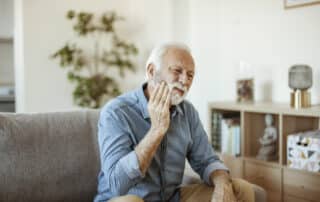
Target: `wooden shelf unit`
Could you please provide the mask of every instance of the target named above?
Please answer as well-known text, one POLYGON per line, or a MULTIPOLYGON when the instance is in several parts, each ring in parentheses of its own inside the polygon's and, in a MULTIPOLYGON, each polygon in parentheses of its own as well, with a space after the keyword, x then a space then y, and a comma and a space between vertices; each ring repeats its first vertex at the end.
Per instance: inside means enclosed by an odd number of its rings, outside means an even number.
POLYGON ((241 155, 238 157, 219 153, 223 161, 229 168, 233 177, 240 177, 265 188, 268 194, 268 201, 303 202, 313 202, 320 201, 320 173, 311 172, 288 168, 287 165, 286 141, 289 134, 303 131, 319 129, 320 125, 320 105, 302 109, 292 109, 289 104, 271 103, 264 103, 260 102, 252 103, 222 102, 211 102, 208 106, 209 117, 208 121, 210 138, 211 138, 211 129, 212 123, 211 116, 212 112, 226 113, 237 112, 240 114, 241 139, 241 155), (258 138, 262 136, 265 127, 264 114, 272 114, 274 119, 273 125, 277 128, 278 136, 278 159, 275 161, 266 161, 255 159, 260 146, 258 138))

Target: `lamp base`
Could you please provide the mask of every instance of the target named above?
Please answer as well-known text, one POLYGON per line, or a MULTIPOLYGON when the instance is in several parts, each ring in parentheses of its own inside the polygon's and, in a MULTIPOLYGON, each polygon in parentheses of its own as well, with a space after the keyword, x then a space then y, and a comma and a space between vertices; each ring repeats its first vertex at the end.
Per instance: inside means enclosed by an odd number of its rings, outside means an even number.
POLYGON ((306 108, 311 106, 311 93, 306 90, 293 90, 295 91, 291 92, 291 99, 290 103, 291 107, 298 109, 301 108, 306 108))

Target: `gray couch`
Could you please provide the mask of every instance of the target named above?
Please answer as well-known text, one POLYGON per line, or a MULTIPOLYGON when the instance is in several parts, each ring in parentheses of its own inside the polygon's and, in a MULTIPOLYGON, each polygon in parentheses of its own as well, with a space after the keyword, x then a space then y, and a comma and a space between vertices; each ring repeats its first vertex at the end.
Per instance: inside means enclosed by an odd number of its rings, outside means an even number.
MULTIPOLYGON (((79 111, 63 112, 18 114, 8 113, 0 113, 0 202, 12 201, 17 202, 21 201, 30 202, 65 201, 69 202, 92 201, 96 193, 97 183, 97 176, 100 167, 99 150, 97 140, 97 123, 99 116, 99 110, 83 110, 79 111)), ((256 186, 257 201, 265 201, 265 192, 260 188, 256 186)), ((198 182, 191 173, 186 173, 184 183, 198 182)))

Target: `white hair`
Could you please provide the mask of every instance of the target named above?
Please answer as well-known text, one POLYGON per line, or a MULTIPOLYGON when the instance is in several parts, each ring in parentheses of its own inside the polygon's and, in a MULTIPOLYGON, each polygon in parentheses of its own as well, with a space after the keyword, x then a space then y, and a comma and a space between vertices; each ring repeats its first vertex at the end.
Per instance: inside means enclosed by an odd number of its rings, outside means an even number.
MULTIPOLYGON (((158 70, 163 67, 162 66, 163 61, 163 57, 167 51, 171 48, 174 48, 186 51, 187 52, 191 55, 191 53, 190 49, 187 45, 183 43, 173 42, 169 42, 167 43, 163 43, 158 45, 154 47, 149 56, 147 60, 145 68, 147 69, 150 64, 152 64, 155 66, 156 70, 158 70)), ((146 71, 146 79, 148 79, 148 75, 146 71)))

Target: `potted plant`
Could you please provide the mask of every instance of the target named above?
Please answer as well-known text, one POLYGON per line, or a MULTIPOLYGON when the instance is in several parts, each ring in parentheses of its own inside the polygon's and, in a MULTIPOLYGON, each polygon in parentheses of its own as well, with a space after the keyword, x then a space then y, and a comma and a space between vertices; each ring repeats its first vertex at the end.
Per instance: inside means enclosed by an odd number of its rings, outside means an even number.
POLYGON ((61 48, 50 56, 54 59, 59 59, 60 67, 67 69, 67 77, 71 82, 75 83, 75 88, 73 92, 73 98, 76 105, 84 107, 94 108, 98 108, 107 100, 120 94, 119 84, 111 73, 112 69, 116 69, 121 78, 123 78, 127 70, 135 71, 134 57, 139 53, 137 47, 133 44, 120 39, 115 30, 115 23, 124 19, 113 12, 106 12, 97 18, 93 13, 85 12, 76 12, 72 10, 67 12, 67 19, 74 22, 73 29, 79 37, 79 39, 89 41, 93 48, 91 51, 80 47, 79 42, 68 42, 61 48), (106 45, 103 45, 102 41, 107 41, 106 45))

